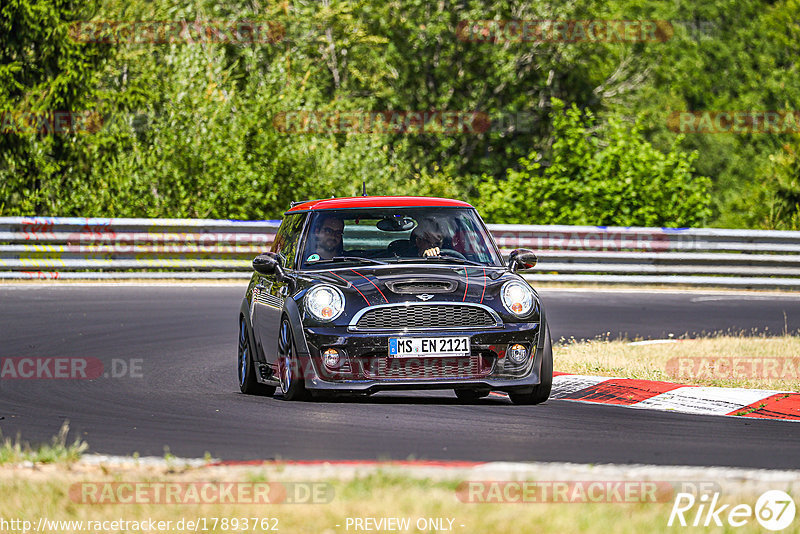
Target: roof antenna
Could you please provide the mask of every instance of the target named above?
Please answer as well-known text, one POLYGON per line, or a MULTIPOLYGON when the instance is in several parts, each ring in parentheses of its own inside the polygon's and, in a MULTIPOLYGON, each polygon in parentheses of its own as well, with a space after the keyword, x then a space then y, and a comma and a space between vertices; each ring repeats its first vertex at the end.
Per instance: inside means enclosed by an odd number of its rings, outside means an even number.
POLYGON ((366 186, 366 182, 364 179, 362 182, 362 196, 365 197, 367 196, 366 186))

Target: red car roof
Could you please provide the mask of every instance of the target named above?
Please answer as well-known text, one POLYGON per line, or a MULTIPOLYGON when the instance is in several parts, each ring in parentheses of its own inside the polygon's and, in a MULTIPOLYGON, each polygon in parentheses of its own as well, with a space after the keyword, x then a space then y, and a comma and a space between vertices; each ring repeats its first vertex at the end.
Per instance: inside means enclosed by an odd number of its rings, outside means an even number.
POLYGON ((448 207, 473 208, 470 204, 463 201, 450 199, 431 197, 397 196, 367 196, 365 197, 349 197, 313 200, 301 203, 289 209, 286 213, 314 210, 344 209, 351 208, 394 207, 448 207))

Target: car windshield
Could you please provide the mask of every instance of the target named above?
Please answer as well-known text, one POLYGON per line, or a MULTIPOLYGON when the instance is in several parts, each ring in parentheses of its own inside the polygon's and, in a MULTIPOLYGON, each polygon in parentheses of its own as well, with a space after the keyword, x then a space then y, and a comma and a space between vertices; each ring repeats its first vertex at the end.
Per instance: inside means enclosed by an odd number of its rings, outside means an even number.
POLYGON ((468 208, 375 208, 371 209, 359 209, 327 210, 311 213, 303 254, 302 269, 319 269, 348 264, 373 264, 418 262, 423 263, 446 263, 487 266, 502 266, 502 261, 495 246, 476 211, 468 208))

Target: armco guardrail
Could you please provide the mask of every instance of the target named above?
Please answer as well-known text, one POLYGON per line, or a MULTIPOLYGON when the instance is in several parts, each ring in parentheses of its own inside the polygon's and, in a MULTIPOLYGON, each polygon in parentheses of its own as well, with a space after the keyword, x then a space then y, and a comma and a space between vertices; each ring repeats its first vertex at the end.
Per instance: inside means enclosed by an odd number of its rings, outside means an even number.
POLYGON ((248 278, 252 258, 270 247, 280 221, 242 221, 191 219, 137 219, 15 217, 0 219, 0 278, 32 279, 219 278, 248 278))
MULTIPOLYGON (((709 229, 679 229, 533 225, 488 225, 503 252, 522 247, 535 250, 540 260, 534 272, 525 275, 530 281, 560 281, 597 283, 672 284, 720 286, 800 288, 800 232, 709 229)), ((253 257, 270 246, 280 221, 244 221, 183 219, 25 218, 0 218, 0 279, 249 278, 253 257)))

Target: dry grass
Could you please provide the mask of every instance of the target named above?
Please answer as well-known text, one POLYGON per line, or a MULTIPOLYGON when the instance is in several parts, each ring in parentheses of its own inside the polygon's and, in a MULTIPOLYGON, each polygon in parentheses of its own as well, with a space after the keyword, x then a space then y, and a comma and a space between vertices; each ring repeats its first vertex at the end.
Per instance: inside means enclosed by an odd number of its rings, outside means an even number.
MULTIPOLYGON (((213 518, 277 518, 278 532, 331 534, 356 531, 346 527, 347 518, 377 518, 388 517, 409 518, 413 526, 419 518, 453 518, 453 533, 536 533, 540 532, 633 533, 671 531, 667 524, 673 502, 613 504, 587 503, 559 504, 473 504, 461 502, 456 495, 457 481, 435 481, 379 472, 351 480, 330 480, 334 498, 325 504, 286 504, 258 505, 236 504, 212 505, 139 504, 82 504, 71 497, 70 488, 83 481, 114 481, 118 482, 203 480, 203 468, 189 473, 159 473, 131 470, 90 474, 70 471, 63 467, 49 470, 45 476, 33 476, 29 470, 0 469, 0 518, 29 520, 35 526, 41 516, 53 520, 76 520, 91 521, 114 520, 141 521, 149 519, 177 522, 207 517, 208 532, 232 532, 237 530, 210 527, 213 518)), ((732 498, 722 495, 723 502, 755 504, 756 496, 732 498)), ((734 530, 738 533, 760 532, 758 525, 752 517, 746 526, 734 530)), ((248 475, 237 472, 238 480, 263 479, 264 475, 248 475)), ((231 476, 212 471, 206 480, 221 480, 231 476)), ((47 531, 81 532, 75 526, 47 531)), ((786 532, 800 532, 800 524, 796 521, 786 532)), ((412 528, 404 532, 438 532, 434 530, 412 528)), ((691 528, 692 532, 705 532, 713 529, 691 528)), ((133 528, 111 530, 137 532, 133 528)))
POLYGON ((800 391, 800 336, 788 335, 774 337, 735 335, 714 335, 696 339, 679 339, 672 343, 636 345, 626 341, 612 341, 601 339, 579 342, 572 340, 562 340, 554 346, 555 371, 571 373, 685 383, 694 385, 794 391, 800 391))

